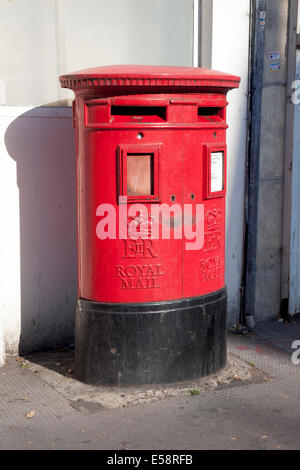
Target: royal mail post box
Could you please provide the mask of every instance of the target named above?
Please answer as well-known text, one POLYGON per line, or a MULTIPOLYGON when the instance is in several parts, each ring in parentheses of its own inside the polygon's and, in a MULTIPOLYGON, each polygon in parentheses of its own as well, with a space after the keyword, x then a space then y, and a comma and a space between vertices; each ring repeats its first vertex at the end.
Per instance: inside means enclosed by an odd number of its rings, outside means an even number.
POLYGON ((79 287, 75 334, 75 371, 79 379, 90 384, 127 385, 180 381, 202 376, 217 371, 226 362, 226 289, 224 277, 225 246, 226 140, 226 93, 239 85, 239 77, 201 68, 146 66, 105 66, 72 73, 60 77, 61 86, 75 91, 73 117, 76 134, 77 163, 79 287))

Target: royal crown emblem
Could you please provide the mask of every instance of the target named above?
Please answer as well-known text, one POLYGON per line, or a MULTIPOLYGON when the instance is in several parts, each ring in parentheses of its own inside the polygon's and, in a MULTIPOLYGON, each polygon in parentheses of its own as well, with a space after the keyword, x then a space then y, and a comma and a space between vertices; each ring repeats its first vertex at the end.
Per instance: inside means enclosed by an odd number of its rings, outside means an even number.
POLYGON ((222 217, 222 213, 221 209, 214 208, 214 209, 208 211, 206 214, 207 229, 210 230, 216 230, 220 228, 222 217))

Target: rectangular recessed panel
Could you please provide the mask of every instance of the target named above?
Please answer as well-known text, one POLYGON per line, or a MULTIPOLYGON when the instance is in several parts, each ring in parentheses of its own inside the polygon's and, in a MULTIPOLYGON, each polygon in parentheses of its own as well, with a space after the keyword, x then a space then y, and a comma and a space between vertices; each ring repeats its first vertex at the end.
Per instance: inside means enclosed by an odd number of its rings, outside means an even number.
POLYGON ((211 169, 210 173, 211 177, 211 192, 218 192, 223 190, 223 152, 212 152, 211 155, 211 169))
POLYGON ((126 106, 112 105, 111 108, 111 121, 114 122, 159 122, 166 121, 166 115, 167 115, 165 106, 126 106))
POLYGON ((225 119, 225 108, 213 107, 198 107, 198 121, 201 122, 220 122, 225 119))
POLYGON ((220 111, 223 108, 211 107, 199 107, 198 110, 198 115, 201 116, 213 116, 218 115, 220 111))
POLYGON ((156 115, 162 117, 160 118, 165 119, 166 113, 166 107, 162 106, 120 106, 112 105, 111 108, 111 115, 138 116, 152 116, 156 115))
POLYGON ((139 154, 127 153, 127 195, 129 196, 154 195, 154 154, 139 154))

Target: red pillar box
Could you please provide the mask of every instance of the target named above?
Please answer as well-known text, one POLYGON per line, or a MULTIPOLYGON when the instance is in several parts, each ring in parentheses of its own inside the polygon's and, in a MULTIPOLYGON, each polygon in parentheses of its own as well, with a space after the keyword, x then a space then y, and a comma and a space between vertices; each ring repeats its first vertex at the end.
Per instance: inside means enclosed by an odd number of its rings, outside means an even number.
POLYGON ((75 337, 75 365, 78 378, 87 383, 124 385, 178 381, 202 376, 214 372, 223 366, 226 360, 226 290, 224 278, 225 247, 226 139, 226 92, 239 86, 239 77, 200 68, 145 66, 108 66, 84 70, 59 77, 62 86, 75 91, 74 118, 77 146, 79 290, 75 337))

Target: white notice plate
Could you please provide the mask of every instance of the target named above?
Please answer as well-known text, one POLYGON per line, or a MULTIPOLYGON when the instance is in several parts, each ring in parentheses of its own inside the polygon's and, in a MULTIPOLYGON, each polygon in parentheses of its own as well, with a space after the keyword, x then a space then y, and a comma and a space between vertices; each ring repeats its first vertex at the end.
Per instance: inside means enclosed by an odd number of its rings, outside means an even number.
POLYGON ((224 189, 223 186, 223 159, 224 153, 222 152, 212 152, 211 155, 211 182, 210 191, 211 193, 218 192, 222 191, 224 189))

